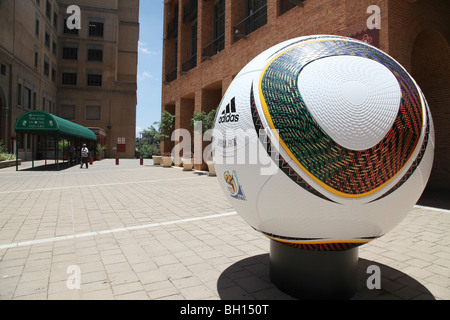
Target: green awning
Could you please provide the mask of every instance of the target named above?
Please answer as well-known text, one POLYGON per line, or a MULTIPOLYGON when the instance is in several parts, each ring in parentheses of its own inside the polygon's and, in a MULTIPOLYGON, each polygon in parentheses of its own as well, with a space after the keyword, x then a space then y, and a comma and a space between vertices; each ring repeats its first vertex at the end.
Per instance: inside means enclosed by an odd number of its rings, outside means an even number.
POLYGON ((80 138, 90 140, 97 140, 97 138, 93 131, 87 128, 43 111, 32 111, 22 115, 17 121, 15 127, 15 131, 19 133, 24 133, 45 136, 58 136, 62 138, 80 138))

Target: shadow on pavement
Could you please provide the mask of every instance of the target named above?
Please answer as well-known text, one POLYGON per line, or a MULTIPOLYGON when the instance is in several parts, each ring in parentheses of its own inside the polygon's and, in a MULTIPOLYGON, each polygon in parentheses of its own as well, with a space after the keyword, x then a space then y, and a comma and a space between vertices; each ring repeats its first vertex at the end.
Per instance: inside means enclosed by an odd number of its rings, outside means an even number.
MULTIPOLYGON (((279 290, 276 286, 271 283, 269 274, 270 268, 269 254, 263 254, 242 260, 232 265, 223 272, 220 276, 217 283, 217 287, 219 295, 222 300, 295 300, 295 299, 279 290)), ((416 280, 402 272, 382 264, 372 261, 360 258, 358 269, 358 287, 357 292, 351 300, 436 300, 429 290, 416 280), (381 273, 381 289, 368 290, 366 283, 371 274, 367 274, 367 268, 372 265, 379 266, 381 273)))
POLYGON ((59 169, 59 171, 64 171, 76 165, 70 166, 67 162, 63 163, 59 163, 59 167, 57 164, 53 163, 45 165, 36 165, 33 169, 32 167, 28 168, 22 169, 21 170, 19 166, 19 171, 30 172, 51 172, 55 171, 56 173, 59 169))

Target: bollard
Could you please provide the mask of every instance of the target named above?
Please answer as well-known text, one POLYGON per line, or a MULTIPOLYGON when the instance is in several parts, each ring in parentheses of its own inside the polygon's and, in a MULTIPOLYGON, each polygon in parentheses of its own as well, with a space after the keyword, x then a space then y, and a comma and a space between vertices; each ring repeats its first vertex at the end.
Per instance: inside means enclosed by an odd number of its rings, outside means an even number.
POLYGON ((140 165, 142 166, 144 162, 144 161, 143 157, 140 157, 140 165))
POLYGON ((116 157, 116 165, 119 165, 119 157, 116 157))
POLYGON ((93 157, 89 157, 89 164, 92 165, 93 165, 93 157))

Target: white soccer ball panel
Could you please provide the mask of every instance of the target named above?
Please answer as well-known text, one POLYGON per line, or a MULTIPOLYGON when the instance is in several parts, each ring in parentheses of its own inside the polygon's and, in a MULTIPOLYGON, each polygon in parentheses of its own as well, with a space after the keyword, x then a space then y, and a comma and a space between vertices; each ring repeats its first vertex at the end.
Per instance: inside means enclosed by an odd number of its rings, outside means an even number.
POLYGON ((423 191, 430 175, 434 156, 434 127, 425 99, 416 83, 398 62, 376 48, 353 39, 331 36, 310 36, 286 41, 258 55, 237 75, 224 96, 216 118, 213 144, 218 178, 226 196, 244 219, 254 228, 275 240, 297 245, 302 249, 317 250, 346 250, 384 235, 397 225, 413 207, 423 191))

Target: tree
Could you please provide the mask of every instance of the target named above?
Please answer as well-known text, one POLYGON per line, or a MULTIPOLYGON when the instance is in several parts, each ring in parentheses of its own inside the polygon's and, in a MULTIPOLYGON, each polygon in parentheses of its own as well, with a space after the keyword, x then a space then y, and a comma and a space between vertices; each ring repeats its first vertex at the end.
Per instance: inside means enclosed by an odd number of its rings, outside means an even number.
POLYGON ((140 154, 141 157, 145 158, 149 158, 155 153, 159 151, 160 147, 160 139, 159 126, 159 122, 154 122, 154 124, 149 127, 141 132, 142 138, 136 140, 136 149, 140 154))
POLYGON ((159 132, 160 136, 159 135, 160 141, 169 138, 173 128, 175 120, 175 115, 170 114, 168 111, 164 111, 166 112, 162 113, 161 120, 159 128, 159 132))
POLYGON ((215 116, 216 116, 217 109, 213 110, 207 114, 206 112, 194 113, 193 118, 192 118, 190 123, 193 128, 195 126, 195 122, 202 122, 202 131, 203 133, 210 129, 212 129, 214 125, 215 116))
POLYGON ((170 137, 171 132, 174 126, 175 116, 166 111, 162 114, 160 122, 154 122, 153 125, 142 131, 142 138, 136 140, 136 151, 140 152, 141 156, 145 158, 149 158, 155 153, 160 152, 160 145, 163 140, 170 137))

